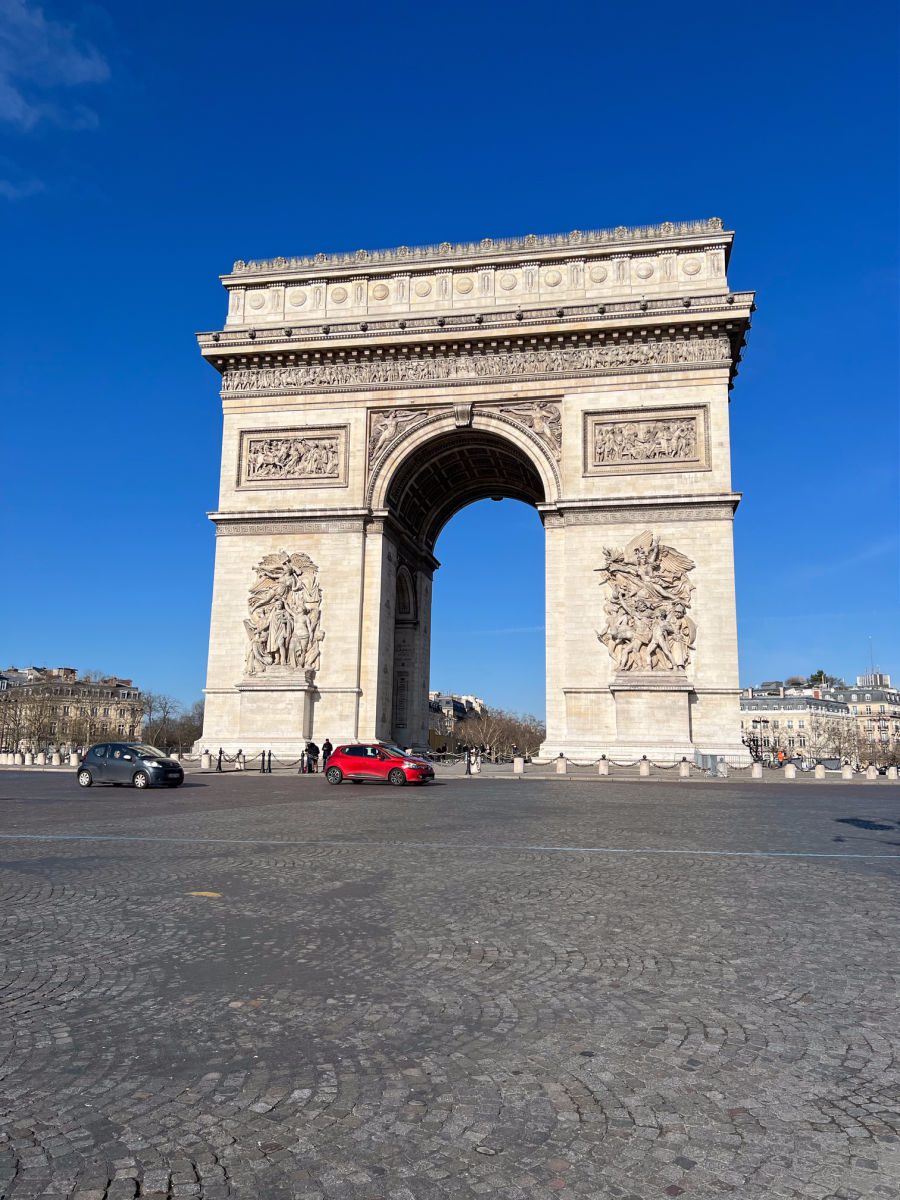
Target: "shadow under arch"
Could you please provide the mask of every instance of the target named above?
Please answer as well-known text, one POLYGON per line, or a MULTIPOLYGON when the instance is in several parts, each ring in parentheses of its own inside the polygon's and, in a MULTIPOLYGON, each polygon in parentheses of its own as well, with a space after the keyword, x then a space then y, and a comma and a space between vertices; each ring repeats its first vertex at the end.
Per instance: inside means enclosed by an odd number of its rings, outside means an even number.
POLYGON ((548 448, 532 432, 498 413, 477 413, 470 426, 458 428, 451 414, 427 421, 399 437, 375 466, 369 485, 368 503, 376 510, 387 510, 427 551, 432 552, 441 530, 457 512, 475 502, 488 498, 519 500, 536 507, 557 500, 560 494, 558 465, 548 448))

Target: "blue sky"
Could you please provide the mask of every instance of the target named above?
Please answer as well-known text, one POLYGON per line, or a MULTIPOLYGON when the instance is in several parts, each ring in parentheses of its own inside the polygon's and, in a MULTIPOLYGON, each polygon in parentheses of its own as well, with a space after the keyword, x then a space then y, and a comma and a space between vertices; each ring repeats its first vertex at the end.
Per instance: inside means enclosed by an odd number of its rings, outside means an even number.
MULTIPOLYGON (((204 515, 216 502, 220 422, 215 373, 200 360, 192 334, 222 324, 225 304, 217 277, 235 259, 719 216, 737 233, 730 271, 732 286, 757 289, 759 308, 732 400, 734 486, 746 495, 735 525, 742 681, 826 668, 849 676, 867 667, 871 637, 877 664, 900 675, 898 537, 896 5, 791 3, 679 8, 653 3, 299 5, 295 3, 71 4, 0 0, 0 214, 3 230, 3 586, 0 590, 0 663, 56 663, 109 670, 190 702, 204 685, 214 535, 204 515)), ((474 506, 453 519, 438 543, 432 682, 520 710, 543 710, 543 535, 535 512, 508 501, 474 506)))

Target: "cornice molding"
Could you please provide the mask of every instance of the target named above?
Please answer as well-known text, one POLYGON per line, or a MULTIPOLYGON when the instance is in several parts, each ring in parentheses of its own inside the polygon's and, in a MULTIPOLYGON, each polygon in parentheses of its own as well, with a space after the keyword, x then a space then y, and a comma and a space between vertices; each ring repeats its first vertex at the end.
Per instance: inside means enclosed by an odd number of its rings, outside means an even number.
POLYGON ((719 217, 684 222, 664 222, 653 225, 611 228, 585 231, 574 230, 566 234, 529 235, 507 238, 484 238, 477 242, 436 244, 412 247, 404 246, 386 249, 331 253, 248 261, 236 260, 231 275, 244 277, 263 274, 335 268, 358 271, 381 265, 400 265, 427 262, 442 263, 462 259, 489 259, 511 254, 540 254, 547 251, 581 251, 594 247, 625 246, 631 244, 701 237, 730 241, 732 234, 725 230, 719 217))

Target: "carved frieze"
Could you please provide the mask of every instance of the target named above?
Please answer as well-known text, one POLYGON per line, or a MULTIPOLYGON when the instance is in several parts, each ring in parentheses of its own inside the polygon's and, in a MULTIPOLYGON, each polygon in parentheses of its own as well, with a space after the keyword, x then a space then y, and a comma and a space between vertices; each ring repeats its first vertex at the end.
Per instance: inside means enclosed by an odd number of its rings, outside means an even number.
POLYGON ((555 402, 544 401, 518 403, 502 406, 497 406, 498 410, 532 431, 552 453, 555 459, 559 460, 561 451, 562 428, 559 404, 555 402))
POLYGON ((689 614, 694 586, 687 576, 696 564, 676 549, 660 544, 659 537, 646 530, 622 548, 604 548, 605 563, 599 569, 601 586, 609 588, 604 604, 607 626, 597 637, 606 647, 619 672, 682 672, 687 665, 696 639, 696 627, 689 614))
POLYGON ((706 406, 657 409, 633 409, 584 413, 584 475, 591 476, 610 474, 708 470, 710 466, 708 424, 708 410, 706 406))
POLYGON ((240 441, 237 486, 242 489, 255 489, 347 486, 347 426, 329 426, 286 429, 242 431, 240 441))
POLYGON ((250 590, 248 602, 249 616, 244 622, 248 643, 245 661, 245 673, 247 677, 274 672, 280 676, 303 673, 308 683, 312 682, 319 667, 324 634, 321 624, 322 593, 316 564, 305 553, 290 553, 283 550, 265 556, 255 568, 256 579, 250 590))
POLYGON ((731 349, 727 336, 684 339, 610 341, 564 347, 542 347, 502 350, 485 345, 450 354, 414 353, 370 357, 360 361, 343 360, 299 362, 289 366, 240 368, 227 371, 223 377, 222 396, 274 391, 289 393, 378 387, 427 385, 434 382, 464 384, 485 379, 563 376, 731 364, 731 349))

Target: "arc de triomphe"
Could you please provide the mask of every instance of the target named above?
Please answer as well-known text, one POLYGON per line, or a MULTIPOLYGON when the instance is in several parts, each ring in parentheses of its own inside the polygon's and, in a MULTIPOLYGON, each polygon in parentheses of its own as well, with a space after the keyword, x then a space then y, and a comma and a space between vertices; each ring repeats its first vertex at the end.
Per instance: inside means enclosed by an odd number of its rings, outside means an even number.
POLYGON ((229 298, 225 327, 199 337, 202 353, 221 374, 224 423, 209 661, 203 746, 296 756, 306 740, 388 739, 405 746, 426 744, 434 545, 443 525, 463 506, 486 497, 512 497, 536 506, 546 531, 547 754, 670 759, 701 751, 741 755, 732 536, 736 496, 730 479, 729 393, 753 309, 753 294, 729 291, 726 272, 733 235, 712 219, 659 226, 238 263, 223 279, 229 298))

